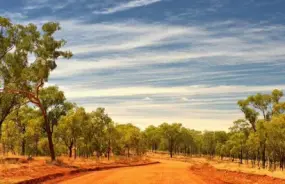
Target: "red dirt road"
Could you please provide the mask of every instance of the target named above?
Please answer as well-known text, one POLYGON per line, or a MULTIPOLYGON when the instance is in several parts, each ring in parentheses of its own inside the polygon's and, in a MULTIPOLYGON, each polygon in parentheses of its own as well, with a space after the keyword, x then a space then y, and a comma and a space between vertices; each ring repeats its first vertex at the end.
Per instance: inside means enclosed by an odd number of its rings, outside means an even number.
POLYGON ((95 183, 102 184, 182 184, 186 183, 193 184, 285 184, 285 180, 274 178, 267 176, 249 174, 222 170, 218 170, 208 164, 194 163, 189 163, 178 161, 170 161, 162 160, 160 164, 146 166, 127 168, 116 169, 103 171, 95 172, 81 176, 63 182, 60 184, 91 184, 95 183))
POLYGON ((90 184, 94 183, 103 184, 179 184, 183 183, 200 184, 205 184, 205 182, 195 175, 191 173, 189 169, 190 165, 189 163, 186 163, 174 161, 162 161, 162 163, 148 166, 144 166, 138 167, 117 169, 97 172, 92 173, 63 182, 60 184, 90 184))

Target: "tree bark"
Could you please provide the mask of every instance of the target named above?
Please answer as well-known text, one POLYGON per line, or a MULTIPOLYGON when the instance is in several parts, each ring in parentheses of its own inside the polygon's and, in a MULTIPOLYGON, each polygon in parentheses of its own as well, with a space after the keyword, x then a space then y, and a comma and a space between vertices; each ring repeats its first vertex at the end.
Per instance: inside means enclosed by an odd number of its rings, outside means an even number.
POLYGON ((25 154, 26 141, 24 137, 21 144, 21 155, 24 156, 25 154))
POLYGON ((243 164, 243 151, 241 147, 240 154, 240 164, 243 164))
POLYGON ((77 157, 77 143, 76 145, 77 141, 75 139, 74 141, 74 159, 78 158, 77 157))
POLYGON ((263 170, 265 168, 266 164, 266 146, 264 142, 263 145, 262 150, 263 148, 262 153, 262 164, 263 170))
POLYGON ((45 126, 47 134, 49 146, 51 160, 54 161, 56 160, 55 152, 54 150, 54 146, 53 142, 51 129, 49 124, 49 120, 48 119, 46 110, 44 108, 41 103, 39 99, 38 100, 38 104, 37 104, 41 110, 42 112, 42 114, 44 118, 45 126))
POLYGON ((128 159, 130 156, 130 150, 128 145, 127 150, 128 154, 127 152, 128 155, 128 159))
POLYGON ((172 159, 173 155, 173 144, 172 140, 170 140, 169 147, 170 156, 172 159))
POLYGON ((111 145, 110 140, 109 138, 108 142, 108 146, 107 155, 109 161, 110 157, 110 153, 111 149, 110 143, 111 145))
POLYGON ((73 142, 69 145, 69 158, 72 158, 72 154, 73 142))

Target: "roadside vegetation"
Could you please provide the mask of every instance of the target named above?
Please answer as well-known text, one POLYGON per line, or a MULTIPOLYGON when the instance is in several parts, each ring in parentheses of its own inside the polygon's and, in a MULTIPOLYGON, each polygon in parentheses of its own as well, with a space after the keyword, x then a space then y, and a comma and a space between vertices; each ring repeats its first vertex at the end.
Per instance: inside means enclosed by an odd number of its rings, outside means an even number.
POLYGON ((69 59, 73 54, 69 51, 62 51, 65 41, 55 39, 54 35, 60 28, 59 24, 52 22, 44 24, 40 31, 34 24, 22 25, 13 24, 7 19, 0 16, 0 75, 4 83, 4 88, 0 95, 0 134, 1 152, 4 156, 9 154, 28 156, 50 156, 51 160, 55 161, 57 156, 63 155, 75 158, 104 157, 109 158, 114 155, 122 155, 128 157, 135 155, 142 155, 148 151, 168 151, 171 158, 176 154, 188 156, 208 156, 212 158, 218 156, 222 159, 231 157, 232 161, 238 160, 242 163, 248 163, 273 170, 277 168, 283 169, 285 165, 285 103, 281 101, 284 93, 280 90, 274 90, 269 94, 257 94, 241 100, 237 104, 245 116, 235 121, 228 131, 198 131, 184 127, 179 123, 163 123, 158 126, 150 126, 142 130, 132 124, 120 124, 113 121, 104 108, 100 107, 91 112, 86 112, 84 108, 66 100, 64 93, 56 86, 44 87, 50 75, 56 68, 56 61, 59 57, 69 59))

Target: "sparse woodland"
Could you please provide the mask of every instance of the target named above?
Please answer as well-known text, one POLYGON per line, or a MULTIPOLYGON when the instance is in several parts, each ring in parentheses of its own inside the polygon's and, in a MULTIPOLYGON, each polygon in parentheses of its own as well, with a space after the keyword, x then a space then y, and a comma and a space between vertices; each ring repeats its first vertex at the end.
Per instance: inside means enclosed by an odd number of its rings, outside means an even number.
POLYGON ((16 155, 39 156, 50 156, 53 161, 60 155, 67 155, 71 157, 109 157, 113 155, 142 155, 148 151, 169 151, 170 157, 175 155, 219 157, 221 159, 229 158, 235 161, 274 170, 278 167, 283 169, 285 165, 285 102, 282 102, 283 92, 279 90, 274 90, 269 94, 255 94, 237 102, 244 115, 241 119, 235 121, 228 131, 198 131, 183 127, 181 123, 163 123, 158 126, 149 126, 144 131, 131 124, 118 124, 113 121, 104 108, 98 108, 91 112, 86 112, 84 108, 66 100, 64 92, 55 86, 44 87, 52 71, 56 69, 56 61, 59 57, 69 59, 73 53, 59 50, 65 45, 65 40, 56 40, 53 35, 56 31, 60 30, 59 24, 51 22, 44 24, 40 31, 34 24, 24 25, 13 24, 7 19, 0 16, 0 75, 4 82, 4 90, 0 94, 0 136, 1 154, 11 153, 16 155), (29 60, 31 54, 35 57, 34 61, 29 60))

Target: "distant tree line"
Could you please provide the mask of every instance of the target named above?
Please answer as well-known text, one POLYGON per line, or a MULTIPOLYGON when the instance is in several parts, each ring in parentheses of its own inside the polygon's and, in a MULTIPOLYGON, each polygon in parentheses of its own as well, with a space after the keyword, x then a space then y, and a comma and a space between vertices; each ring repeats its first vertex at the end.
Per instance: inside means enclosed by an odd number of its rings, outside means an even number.
POLYGON ((146 129, 145 132, 147 138, 148 148, 152 150, 169 150, 170 156, 174 154, 197 155, 206 155, 212 158, 218 155, 221 159, 230 158, 234 161, 238 159, 240 164, 246 163, 250 162, 253 166, 257 165, 263 168, 267 168, 274 170, 279 166, 282 170, 285 165, 285 102, 280 101, 283 96, 283 91, 275 89, 271 94, 263 94, 259 93, 255 95, 247 97, 246 99, 238 101, 238 104, 241 110, 244 114, 244 118, 234 121, 228 132, 222 131, 206 131, 202 132, 184 128, 181 124, 167 124, 165 123, 157 127, 151 126, 146 129))
MULTIPOLYGON (((50 124, 56 157, 58 155, 67 155, 75 158, 78 156, 86 158, 96 156, 99 158, 104 156, 110 158, 110 154, 117 155, 125 155, 129 157, 131 155, 143 155, 147 150, 146 144, 143 132, 138 128, 131 124, 115 124, 105 111, 105 108, 99 108, 95 111, 88 113, 83 108, 67 102, 62 101, 62 103, 56 107, 49 110, 47 115, 51 118, 50 124), (60 114, 60 117, 56 117, 60 114)), ((14 154, 34 156, 46 156, 50 155, 50 152, 43 118, 40 111, 36 108, 25 105, 15 109, 8 116, 2 125, 2 134, 0 142, 3 155, 10 153, 14 154)), ((42 89, 42 91, 46 91, 57 90, 56 86, 42 89)))

